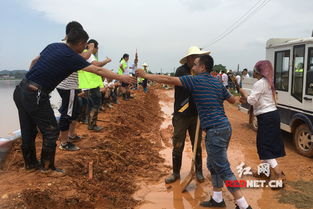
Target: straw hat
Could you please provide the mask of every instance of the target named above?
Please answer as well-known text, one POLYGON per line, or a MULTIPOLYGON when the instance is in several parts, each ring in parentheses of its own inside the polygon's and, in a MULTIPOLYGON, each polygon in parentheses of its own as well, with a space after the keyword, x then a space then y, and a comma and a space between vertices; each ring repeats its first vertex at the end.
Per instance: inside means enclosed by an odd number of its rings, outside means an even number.
POLYGON ((143 63, 142 66, 144 67, 148 67, 148 64, 147 63, 143 63))
POLYGON ((188 50, 187 53, 180 61, 181 64, 185 64, 187 61, 187 57, 191 55, 199 55, 206 54, 210 54, 210 51, 201 51, 199 47, 195 46, 191 46, 188 50))

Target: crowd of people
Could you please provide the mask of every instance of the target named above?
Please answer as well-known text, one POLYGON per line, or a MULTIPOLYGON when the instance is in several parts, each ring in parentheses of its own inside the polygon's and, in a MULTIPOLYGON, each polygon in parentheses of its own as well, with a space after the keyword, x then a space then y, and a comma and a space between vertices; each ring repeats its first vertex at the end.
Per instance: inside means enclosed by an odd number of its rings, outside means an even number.
MULTIPOLYGON (((232 104, 238 101, 229 91, 231 78, 226 72, 218 73, 213 72, 214 61, 209 51, 203 51, 196 47, 190 47, 186 55, 180 60, 181 66, 177 69, 174 77, 165 75, 156 75, 148 73, 147 64, 143 63, 143 69, 138 69, 138 59, 137 52, 133 63, 128 65, 129 55, 125 53, 121 58, 117 73, 102 67, 111 61, 110 57, 100 61, 97 56, 99 44, 96 40, 90 38, 80 23, 73 21, 66 26, 66 35, 63 42, 49 44, 31 63, 30 70, 14 91, 14 100, 18 109, 22 138, 22 143, 21 147, 26 169, 47 172, 65 173, 62 169, 56 167, 54 162, 56 150, 56 141, 60 139, 59 149, 67 151, 76 151, 80 149, 73 142, 81 140, 75 130, 77 121, 87 123, 89 131, 100 131, 104 128, 97 125, 99 111, 112 106, 112 103, 118 103, 118 94, 126 101, 132 98, 130 88, 137 89, 140 84, 144 92, 148 91, 147 80, 155 81, 161 83, 175 85, 175 95, 173 121, 174 128, 172 157, 173 171, 171 175, 165 179, 165 183, 172 183, 179 179, 187 130, 193 147, 194 146, 197 123, 199 116, 202 131, 207 132, 204 138, 207 155, 207 167, 211 174, 212 187, 213 194, 209 200, 201 202, 202 207, 226 207, 222 193, 222 189, 225 181, 237 181, 226 155, 232 132, 231 124, 225 114, 223 104, 225 100, 232 104), (48 94, 56 88, 61 97, 62 104, 59 110, 61 115, 58 123, 50 104, 48 94), (38 128, 42 134, 43 139, 40 162, 37 160, 35 142, 38 128)), ((258 117, 257 148, 260 160, 269 164, 274 171, 275 178, 282 178, 284 175, 276 159, 285 156, 284 146, 280 136, 279 117, 276 106, 275 91, 273 80, 273 69, 270 61, 260 61, 255 66, 254 75, 258 80, 249 96, 240 86, 241 79, 248 76, 247 69, 242 70, 242 75, 237 75, 234 83, 242 96, 240 102, 247 102, 253 106, 254 114, 258 117)), ((196 173, 196 179, 200 182, 205 181, 202 172, 202 153, 201 144, 202 136, 199 134, 195 163, 196 173)), ((236 200, 236 209, 244 209, 251 208, 238 187, 226 187, 236 200)))
MULTIPOLYGON (((76 128, 77 120, 87 124, 90 131, 101 131, 103 127, 97 126, 98 114, 100 110, 111 106, 111 103, 118 103, 117 96, 122 93, 124 99, 128 100, 131 96, 127 88, 137 88, 137 83, 142 83, 134 76, 134 72, 129 70, 137 68, 138 59, 137 54, 133 66, 127 64, 128 59, 125 58, 127 54, 123 56, 123 66, 115 73, 108 69, 102 67, 111 61, 110 57, 99 61, 97 55, 99 45, 97 41, 93 39, 89 39, 89 36, 80 23, 73 21, 66 25, 66 35, 62 42, 53 43, 48 45, 37 57, 32 60, 29 70, 25 77, 15 89, 13 97, 18 110, 22 139, 22 143, 21 148, 24 160, 26 170, 40 170, 44 172, 64 173, 64 170, 57 168, 54 162, 56 150, 56 140, 60 140, 59 149, 67 151, 76 151, 80 149, 73 142, 78 141, 82 138, 76 134, 76 128), (56 119, 50 103, 49 95, 55 88, 63 101, 59 110, 61 115, 58 122, 56 119), (38 128, 43 136, 43 140, 40 161, 37 160, 36 154, 35 139, 38 132, 38 128), (125 91, 122 87, 127 87, 125 91)), ((147 86, 144 86, 144 91, 147 92, 147 86)), ((146 68, 148 64, 144 64, 146 68)))
MULTIPOLYGON (((212 71, 211 74, 214 77, 218 78, 223 84, 226 88, 230 90, 237 91, 235 85, 232 80, 231 77, 235 77, 236 78, 236 82, 242 87, 242 81, 246 78, 250 78, 250 76, 247 69, 245 67, 240 73, 239 71, 235 73, 231 70, 228 70, 224 69, 220 71, 212 71)), ((238 91, 237 93, 239 93, 238 91)))

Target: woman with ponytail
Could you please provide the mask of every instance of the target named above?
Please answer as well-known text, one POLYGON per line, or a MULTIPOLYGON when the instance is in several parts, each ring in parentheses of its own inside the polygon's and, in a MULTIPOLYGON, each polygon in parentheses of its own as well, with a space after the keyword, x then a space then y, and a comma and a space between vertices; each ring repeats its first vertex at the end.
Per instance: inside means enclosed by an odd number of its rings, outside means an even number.
POLYGON ((277 158, 285 156, 284 144, 281 137, 280 124, 280 116, 276 107, 276 98, 274 82, 273 80, 274 74, 273 68, 271 62, 267 60, 263 60, 256 63, 253 76, 259 80, 254 84, 254 85, 250 95, 248 97, 246 92, 242 89, 239 90, 242 96, 240 99, 240 103, 248 103, 253 106, 253 112, 257 119, 258 123, 257 140, 257 150, 260 160, 264 163, 268 163, 272 169, 271 178, 274 179, 283 179, 284 175, 278 164, 276 160, 277 158))
MULTIPOLYGON (((128 66, 129 55, 125 53, 121 59, 120 60, 120 65, 118 70, 118 74, 123 75, 129 75, 128 66)), ((127 99, 132 98, 130 95, 129 88, 128 90, 129 85, 126 83, 122 83, 120 89, 124 100, 129 100, 127 99)))

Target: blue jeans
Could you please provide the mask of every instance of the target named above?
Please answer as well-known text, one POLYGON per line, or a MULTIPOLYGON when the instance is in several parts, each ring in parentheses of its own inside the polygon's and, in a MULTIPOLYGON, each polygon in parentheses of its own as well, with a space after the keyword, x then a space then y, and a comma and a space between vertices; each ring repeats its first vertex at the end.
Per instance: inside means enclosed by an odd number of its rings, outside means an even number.
MULTIPOLYGON (((213 187, 218 188, 222 188, 225 181, 235 181, 237 180, 230 168, 230 164, 227 157, 227 151, 232 131, 231 127, 229 123, 221 125, 208 129, 206 135, 205 142, 207 153, 207 166, 211 174, 211 179, 213 187)), ((240 189, 237 187, 226 187, 230 192, 234 192, 240 189)))

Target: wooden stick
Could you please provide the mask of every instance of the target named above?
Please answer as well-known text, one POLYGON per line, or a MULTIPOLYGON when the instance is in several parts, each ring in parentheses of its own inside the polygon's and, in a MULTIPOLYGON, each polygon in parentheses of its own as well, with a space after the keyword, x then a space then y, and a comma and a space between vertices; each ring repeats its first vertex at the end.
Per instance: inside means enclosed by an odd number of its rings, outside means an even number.
POLYGON ((88 175, 90 180, 93 179, 93 161, 90 161, 88 165, 88 172, 89 170, 88 175))
MULTIPOLYGON (((195 160, 196 154, 198 143, 199 134, 200 124, 199 116, 198 115, 197 121, 195 137, 194 144, 193 155, 191 165, 191 169, 189 173, 186 177, 181 184, 181 192, 184 192, 187 186, 189 185, 193 178, 195 174, 195 160)), ((201 147, 201 144, 200 145, 201 147)))

